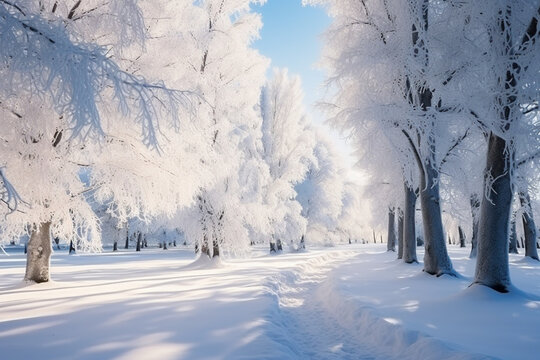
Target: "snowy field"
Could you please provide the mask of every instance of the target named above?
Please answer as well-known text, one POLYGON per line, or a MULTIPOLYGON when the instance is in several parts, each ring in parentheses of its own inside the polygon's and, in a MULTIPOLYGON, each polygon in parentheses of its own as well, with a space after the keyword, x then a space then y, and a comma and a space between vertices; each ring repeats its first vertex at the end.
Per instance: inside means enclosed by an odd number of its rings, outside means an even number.
POLYGON ((396 254, 386 253, 384 244, 343 246, 270 256, 262 249, 250 259, 229 261, 223 264, 195 263, 193 254, 186 249, 151 250, 69 256, 63 252, 53 254, 51 283, 26 286, 22 283, 25 261, 23 254, 0 255, 0 359, 356 359, 538 359, 540 341, 540 263, 521 260, 522 256, 511 255, 511 270, 514 284, 518 289, 504 296, 486 288, 467 288, 474 270, 474 261, 467 259, 468 249, 449 248, 452 259, 462 278, 436 278, 423 274, 421 265, 406 265, 394 260, 396 254))

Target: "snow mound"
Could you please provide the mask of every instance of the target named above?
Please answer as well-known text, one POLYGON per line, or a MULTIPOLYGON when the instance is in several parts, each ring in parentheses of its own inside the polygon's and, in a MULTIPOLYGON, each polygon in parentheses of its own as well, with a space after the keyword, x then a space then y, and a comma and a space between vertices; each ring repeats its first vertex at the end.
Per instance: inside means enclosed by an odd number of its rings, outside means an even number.
POLYGON ((223 268, 225 265, 220 256, 218 256, 211 258, 205 255, 201 255, 192 263, 184 267, 185 270, 197 270, 212 269, 216 269, 223 268))

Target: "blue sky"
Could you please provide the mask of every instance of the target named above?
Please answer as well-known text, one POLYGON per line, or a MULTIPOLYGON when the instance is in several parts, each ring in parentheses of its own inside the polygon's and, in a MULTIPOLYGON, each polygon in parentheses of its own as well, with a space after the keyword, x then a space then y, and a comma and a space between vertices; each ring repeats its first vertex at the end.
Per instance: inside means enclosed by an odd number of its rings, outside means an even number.
MULTIPOLYGON (((272 60, 271 67, 289 68, 289 73, 300 75, 302 79, 302 83, 305 94, 305 101, 306 109, 314 123, 323 124, 324 118, 315 106, 315 102, 319 101, 324 91, 321 85, 325 77, 324 71, 317 69, 316 63, 320 60, 323 43, 322 35, 331 22, 323 7, 302 6, 302 0, 267 0, 264 6, 255 6, 254 10, 262 15, 263 26, 260 39, 254 45, 261 53, 272 60)), ((333 130, 325 126, 329 135, 334 139, 338 150, 342 153, 345 164, 351 165, 353 161, 350 155, 351 149, 341 137, 333 130)), ((268 74, 271 75, 271 68, 268 74)))
POLYGON ((264 24, 261 34, 261 39, 255 43, 255 47, 264 55, 272 60, 271 67, 287 67, 290 73, 300 75, 305 93, 305 102, 314 119, 318 121, 322 120, 315 115, 320 112, 313 109, 313 103, 320 99, 321 89, 321 84, 324 79, 324 72, 315 68, 315 63, 319 61, 321 53, 322 43, 321 35, 331 22, 323 7, 302 6, 301 0, 268 0, 264 6, 255 6, 254 10, 262 14, 262 19, 264 24))

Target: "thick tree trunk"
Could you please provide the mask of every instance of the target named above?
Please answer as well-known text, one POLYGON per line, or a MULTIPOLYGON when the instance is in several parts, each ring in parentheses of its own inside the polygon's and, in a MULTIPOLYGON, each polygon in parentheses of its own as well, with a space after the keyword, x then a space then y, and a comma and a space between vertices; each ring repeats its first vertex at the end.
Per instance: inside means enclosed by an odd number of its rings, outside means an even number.
POLYGON ((512 193, 510 169, 510 161, 506 141, 491 132, 489 139, 484 183, 484 187, 488 192, 488 199, 484 196, 481 203, 478 238, 478 252, 474 283, 490 287, 500 292, 507 292, 511 284, 508 261, 509 223, 512 199, 512 193))
POLYGON ((465 234, 461 226, 458 226, 459 237, 460 241, 460 247, 462 248, 466 247, 466 239, 465 234))
POLYGON ((37 228, 32 231, 27 247, 27 256, 26 271, 24 279, 27 281, 32 281, 37 283, 48 282, 50 279, 50 259, 52 251, 52 247, 50 233, 50 229, 51 223, 49 222, 38 224, 37 228))
POLYGON ((388 216, 388 228, 387 247, 387 251, 394 251, 395 253, 396 234, 395 227, 395 210, 393 209, 389 209, 388 216))
POLYGON ((517 237, 516 226, 516 220, 515 216, 514 216, 510 226, 511 230, 510 232, 509 247, 509 253, 515 254, 519 254, 518 249, 517 243, 518 243, 517 237))
POLYGON ((430 274, 440 276, 444 274, 456 275, 448 255, 444 237, 440 205, 438 173, 429 160, 425 167, 425 174, 421 178, 420 200, 421 204, 424 234, 425 251, 424 260, 424 271, 430 274))
POLYGON ((477 193, 473 193, 470 198, 470 202, 472 219, 472 231, 471 246, 471 250, 469 258, 476 258, 477 254, 478 229, 479 220, 480 200, 477 193))
POLYGON ((403 248, 404 234, 404 230, 403 211, 400 209, 398 209, 398 240, 397 238, 398 244, 398 254, 397 258, 402 260, 403 256, 403 248))
POLYGON ((116 239, 113 244, 113 252, 114 252, 118 250, 118 242, 116 239))
POLYGON ((520 203, 524 210, 522 217, 525 241, 525 256, 534 259, 539 260, 537 249, 537 240, 536 227, 532 213, 532 209, 530 199, 528 192, 519 192, 519 197, 520 203))
POLYGON ((417 263, 416 246, 415 214, 416 202, 417 197, 415 191, 404 184, 405 194, 405 202, 403 220, 403 261, 406 263, 417 263))
POLYGON ((273 253, 271 252, 276 252, 277 250, 276 243, 272 241, 270 241, 270 252, 273 253))
POLYGON ((276 242, 277 248, 278 251, 282 251, 283 250, 282 241, 279 239, 278 238, 276 242))

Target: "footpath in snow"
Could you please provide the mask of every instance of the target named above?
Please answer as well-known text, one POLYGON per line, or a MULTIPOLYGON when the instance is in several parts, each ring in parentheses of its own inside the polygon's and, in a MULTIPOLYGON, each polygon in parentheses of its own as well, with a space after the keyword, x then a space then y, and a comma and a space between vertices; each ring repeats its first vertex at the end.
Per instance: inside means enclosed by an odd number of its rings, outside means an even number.
MULTIPOLYGON (((511 255, 511 268, 514 284, 528 293, 517 290, 509 294, 501 294, 481 286, 469 287, 474 270, 474 261, 468 258, 468 249, 449 248, 455 267, 462 276, 458 278, 448 277, 438 278, 422 273, 420 264, 407 265, 395 259, 395 253, 387 253, 382 246, 372 245, 358 249, 359 254, 332 271, 320 282, 315 284, 301 296, 295 293, 299 288, 288 288, 281 285, 280 299, 285 317, 283 325, 290 333, 292 349, 296 347, 301 358, 342 359, 374 358, 381 359, 538 359, 540 348, 540 297, 533 294, 540 294, 540 263, 523 259, 522 255, 511 255)), ((296 279, 289 276, 281 282, 287 284, 302 283, 309 277, 306 271, 296 279)), ((419 259, 424 254, 419 250, 419 259)), ((315 280, 316 273, 310 278, 315 280)))

